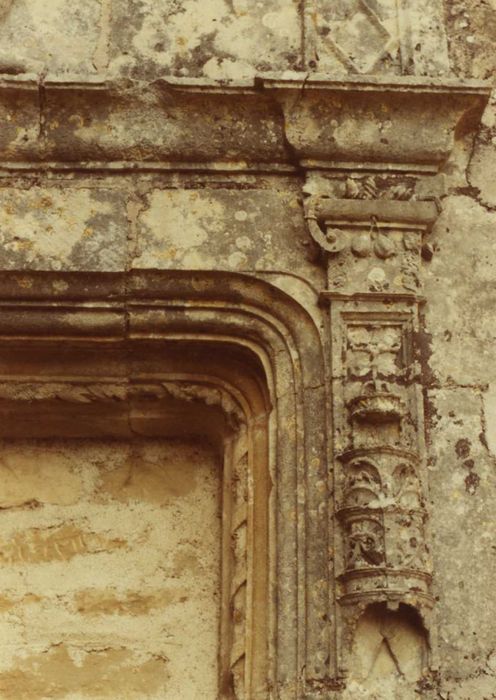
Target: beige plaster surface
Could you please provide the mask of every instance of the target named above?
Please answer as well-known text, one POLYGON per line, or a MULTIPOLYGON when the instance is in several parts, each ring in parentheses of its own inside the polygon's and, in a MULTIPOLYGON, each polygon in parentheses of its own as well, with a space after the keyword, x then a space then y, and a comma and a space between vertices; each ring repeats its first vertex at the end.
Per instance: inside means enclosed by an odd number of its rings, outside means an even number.
POLYGON ((4 441, 0 463, 1 526, 0 551, 0 695, 7 700, 130 698, 138 700, 214 699, 217 693, 220 557, 220 468, 209 446, 164 440, 126 441, 4 441))

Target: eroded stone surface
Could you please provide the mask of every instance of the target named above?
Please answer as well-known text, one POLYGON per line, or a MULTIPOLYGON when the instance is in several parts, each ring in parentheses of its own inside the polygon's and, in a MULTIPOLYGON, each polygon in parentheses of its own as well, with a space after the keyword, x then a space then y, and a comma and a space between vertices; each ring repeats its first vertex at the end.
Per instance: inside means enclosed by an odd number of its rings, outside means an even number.
POLYGON ((255 3, 244 0, 214 0, 208 3, 201 0, 188 0, 179 3, 174 0, 158 3, 148 0, 144 2, 117 0, 113 8, 113 51, 115 56, 112 69, 139 77, 164 71, 170 74, 188 77, 204 76, 215 79, 244 79, 262 71, 297 69, 300 61, 300 26, 298 4, 295 0, 263 0, 255 3))
POLYGON ((2 269, 17 269, 23 266, 40 270, 81 269, 114 271, 123 270, 126 258, 126 215, 121 198, 116 193, 83 189, 53 188, 49 189, 34 187, 26 191, 5 188, 0 191, 1 211, 2 269))
MULTIPOLYGON (((283 261, 288 270, 305 265, 305 239, 301 234, 302 210, 300 201, 296 193, 252 190, 244 192, 221 190, 210 191, 202 189, 195 191, 153 190, 147 198, 146 205, 139 218, 139 234, 141 254, 135 263, 136 268, 158 267, 164 269, 225 269, 235 271, 250 270, 270 270, 278 268, 283 261)), ((315 267, 308 263, 306 273, 307 278, 315 277, 315 267)))
POLYGON ((83 3, 56 0, 48 6, 40 0, 5 0, 0 9, 1 65, 5 73, 44 72, 89 76, 108 73, 114 76, 148 79, 165 73, 185 77, 204 77, 226 80, 246 79, 263 72, 309 69, 322 71, 370 73, 379 72, 400 72, 437 75, 447 72, 447 58, 440 3, 436 2, 399 6, 390 0, 360 2, 345 0, 330 5, 319 0, 261 0, 255 3, 244 0, 161 0, 93 0, 83 3))
POLYGON ((415 698, 416 694, 411 685, 421 676, 427 665, 427 648, 425 636, 421 623, 416 619, 413 611, 403 607, 396 611, 392 611, 376 606, 366 611, 358 623, 354 645, 352 679, 344 697, 355 698, 369 698, 390 697, 400 699, 415 698))
POLYGON ((6 641, 0 659, 0 692, 4 698, 34 700, 47 697, 91 699, 109 697, 143 698, 216 697, 220 558, 219 492, 221 473, 211 450, 203 445, 161 441, 136 442, 52 441, 2 443, 3 464, 0 558, 1 564, 1 635, 6 641))
MULTIPOLYGON (((238 463, 259 465, 266 450, 278 456, 270 477, 282 514, 277 527, 295 524, 293 536, 281 544, 274 529, 272 559, 256 576, 271 572, 275 600, 286 605, 279 618, 277 659, 281 697, 296 698, 304 674, 311 692, 352 700, 485 700, 496 696, 496 640, 491 582, 495 579, 493 501, 496 460, 496 372, 494 363, 496 102, 493 96, 481 119, 451 84, 434 99, 436 85, 411 81, 394 88, 400 76, 493 78, 495 65, 496 6, 494 0, 394 2, 390 0, 260 0, 88 0, 3 0, 0 5, 1 136, 0 269, 19 272, 12 285, 26 306, 2 307, 2 366, 6 376, 23 371, 27 344, 42 366, 73 376, 77 362, 64 366, 58 333, 80 332, 88 310, 112 303, 87 273, 141 273, 140 279, 123 277, 116 293, 121 333, 117 341, 102 320, 106 370, 127 376, 137 346, 111 351, 129 331, 146 334, 149 313, 155 342, 167 331, 180 337, 187 318, 203 339, 262 346, 268 375, 275 374, 277 391, 267 385, 273 419, 284 425, 276 447, 258 438, 256 456, 238 453, 238 463), (390 609, 357 610, 346 619, 340 602, 328 615, 327 603, 343 593, 374 596, 374 585, 390 609), (402 585, 418 610, 432 592, 434 613, 419 626, 397 614, 402 585), (248 300, 239 289, 240 274, 263 280, 274 299, 274 309, 262 307, 259 288, 248 300), (169 308, 176 271, 190 277, 194 291, 185 306, 169 308), (350 456, 329 465, 317 447, 330 436, 330 454, 354 447, 370 457, 372 468, 350 456), (407 204, 420 205, 443 209, 431 234, 417 209, 409 220, 407 204), (331 365, 327 373, 307 365, 320 340, 331 365), (309 220, 308 195, 330 199, 324 216, 309 220), (332 95, 314 84, 306 71, 341 80, 332 95), (58 325, 37 300, 63 299, 58 325), (278 86, 252 78, 274 71, 291 80, 278 86), (325 401, 313 398, 325 386, 334 412, 325 422, 325 401), (359 90, 351 80, 362 73, 380 77, 359 90), (53 322, 55 344, 38 350, 39 334, 49 337, 53 322), (61 273, 46 284, 28 272, 61 273), (295 305, 280 313, 278 289, 295 305), (305 638, 306 649, 299 658, 290 643, 305 638), (353 508, 338 520, 332 510, 335 504, 353 508), (305 331, 305 342, 296 343, 295 318, 305 331), (193 81, 182 93, 169 77, 193 81), (340 311, 356 329, 342 333, 340 311), (150 292, 145 275, 163 274, 150 292), (397 578, 376 573, 387 561, 397 578), (69 273, 82 274, 80 288, 66 280, 69 273), (245 81, 233 93, 224 81, 245 81), (416 511, 394 520, 393 509, 416 511), (61 86, 76 77, 84 86, 61 86), (28 308, 30 322, 17 324, 28 308), (243 331, 234 320, 245 313, 243 331), (348 679, 339 675, 348 661, 348 679)), ((0 460, 0 638, 0 695, 8 700, 127 698, 216 698, 220 584, 219 466, 209 447, 153 440, 146 442, 3 442, 0 460)), ((223 634, 233 638, 227 662, 240 698, 245 677, 245 626, 248 595, 246 495, 238 496, 224 561, 233 552, 240 565, 223 596, 233 614, 223 634)), ((48 391, 50 399, 39 412, 51 431, 58 413, 77 403, 93 414, 125 399, 127 392, 48 391)), ((126 423, 124 410, 114 422, 127 434, 147 421, 126 423)), ((267 700, 263 680, 248 698, 267 700)), ((159 431, 165 414, 158 414, 153 429, 159 431)), ((87 336, 98 325, 85 319, 87 336)), ((29 391, 18 400, 35 401, 29 391)), ((254 603, 265 612, 266 599, 254 603)))
POLYGON ((97 46, 100 28, 101 3, 97 0, 92 0, 82 3, 71 3, 64 0, 55 0, 49 4, 39 0, 13 0, 2 3, 0 22, 0 35, 2 48, 0 52, 0 68, 2 73, 40 72, 49 70, 54 72, 91 74, 96 72, 93 59, 97 46))

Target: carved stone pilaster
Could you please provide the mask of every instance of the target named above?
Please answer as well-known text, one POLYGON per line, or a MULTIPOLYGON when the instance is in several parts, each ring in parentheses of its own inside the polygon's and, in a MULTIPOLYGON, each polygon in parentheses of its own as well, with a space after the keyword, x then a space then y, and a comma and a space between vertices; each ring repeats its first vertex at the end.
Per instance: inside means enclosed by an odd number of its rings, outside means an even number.
POLYGON ((336 592, 340 622, 340 668, 347 673, 357 620, 370 605, 379 604, 394 609, 403 604, 415 609, 429 632, 433 599, 431 593, 432 569, 429 544, 423 413, 418 351, 414 341, 419 329, 419 307, 422 302, 421 264, 428 251, 427 236, 440 211, 437 202, 414 199, 416 185, 383 175, 374 177, 347 177, 341 184, 342 197, 312 195, 305 204, 308 229, 326 266, 328 283, 322 299, 330 308, 332 395, 334 410, 333 443, 336 457, 333 464, 338 532, 335 544, 338 557, 336 592))
MULTIPOLYGON (((434 601, 431 590, 432 567, 429 542, 429 520, 423 400, 418 342, 422 297, 422 266, 435 254, 428 237, 440 211, 445 186, 440 169, 446 162, 457 138, 478 121, 487 98, 487 88, 481 84, 406 78, 349 78, 340 82, 311 76, 295 92, 295 83, 281 78, 264 81, 264 90, 274 92, 284 113, 286 138, 305 173, 305 216, 315 261, 325 266, 328 281, 320 299, 329 310, 332 422, 330 437, 333 458, 329 466, 329 480, 334 497, 334 556, 338 679, 353 676, 363 620, 375 620, 377 634, 382 635, 382 620, 395 619, 411 638, 413 645, 435 648, 434 601)), ((435 657, 425 664, 422 656, 415 681, 436 664, 435 657)))

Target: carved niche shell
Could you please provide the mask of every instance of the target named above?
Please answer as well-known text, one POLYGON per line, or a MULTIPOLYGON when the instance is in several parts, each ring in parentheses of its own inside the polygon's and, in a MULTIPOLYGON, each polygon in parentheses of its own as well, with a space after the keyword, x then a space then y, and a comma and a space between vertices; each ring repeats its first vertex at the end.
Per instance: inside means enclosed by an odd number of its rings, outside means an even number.
POLYGON ((380 475, 377 467, 365 460, 358 460, 349 467, 345 489, 345 503, 346 507, 369 507, 374 504, 380 499, 380 495, 382 491, 382 484, 380 475))

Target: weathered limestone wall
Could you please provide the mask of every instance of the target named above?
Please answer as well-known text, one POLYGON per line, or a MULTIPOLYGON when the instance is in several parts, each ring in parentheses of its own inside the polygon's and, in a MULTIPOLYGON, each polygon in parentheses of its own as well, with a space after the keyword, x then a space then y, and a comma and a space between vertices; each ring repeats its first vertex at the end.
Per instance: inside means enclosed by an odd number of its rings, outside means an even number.
POLYGON ((406 2, 398 24, 396 1, 378 0, 369 5, 350 0, 341 0, 330 3, 325 0, 208 0, 161 0, 90 0, 84 3, 75 3, 68 0, 51 0, 49 6, 41 0, 2 0, 2 15, 0 64, 5 72, 70 73, 88 77, 104 73, 134 80, 148 80, 166 75, 220 79, 246 79, 267 71, 295 71, 307 67, 342 75, 349 71, 401 73, 401 63, 415 65, 419 74, 437 75, 449 72, 441 3, 420 0, 411 8, 406 2), (412 28, 411 47, 401 60, 391 48, 407 26, 412 28))
POLYGON ((234 188, 225 174, 216 180, 184 175, 180 179, 167 177, 142 178, 137 188, 135 178, 108 178, 106 184, 88 177, 77 181, 61 176, 58 180, 20 190, 6 185, 0 189, 2 220, 0 257, 3 270, 30 269, 35 270, 120 272, 130 267, 134 269, 159 269, 291 272, 296 269, 310 283, 320 281, 323 272, 308 259, 308 246, 297 182, 288 178, 241 176, 233 177, 234 188))
MULTIPOLYGON (((263 91, 215 99, 215 91, 177 96, 163 85, 168 78, 252 81, 254 76, 308 70, 342 78, 364 74, 494 79, 496 64, 496 3, 492 0, 398 3, 390 1, 202 0, 5 0, 0 3, 0 74, 31 86, 19 90, 6 83, 0 146, 0 270, 18 273, 12 282, 25 298, 38 291, 29 271, 62 273, 45 284, 61 298, 69 287, 64 272, 213 271, 256 276, 288 294, 312 319, 327 344, 328 319, 318 297, 326 285, 326 270, 310 239, 304 216, 303 192, 314 195, 324 181, 333 197, 346 177, 334 163, 332 187, 319 172, 307 181, 294 141, 313 140, 317 154, 323 143, 339 143, 340 157, 354 141, 354 122, 342 116, 340 98, 335 98, 336 120, 314 103, 306 127, 288 144, 288 113, 263 91), (91 82, 96 92, 56 91, 55 81, 91 82), (99 83, 112 82, 113 96, 98 96, 99 83)), ((216 696, 220 559, 219 464, 206 446, 163 442, 67 442, 3 444, 0 465, 0 605, 1 621, 0 695, 8 700, 58 697, 73 700, 103 697, 212 699, 216 696)), ((442 210, 430 238, 434 256, 421 264, 425 303, 421 308, 422 383, 425 403, 431 552, 434 568, 435 623, 431 643, 436 672, 414 689, 402 672, 419 677, 427 654, 425 640, 416 627, 371 609, 360 623, 349 689, 320 684, 318 697, 382 700, 424 697, 433 700, 485 700, 496 697, 495 561, 496 403, 495 315, 496 287, 496 98, 494 94, 475 133, 460 128, 449 161, 440 164, 443 186, 434 186, 442 210), (376 633, 381 622, 398 641, 399 667, 376 633)), ((383 118, 360 133, 365 148, 376 139, 379 162, 406 143, 423 146, 420 124, 408 122, 408 133, 394 134, 393 118, 385 108, 383 118)), ((284 98, 293 117, 305 90, 297 89, 284 98)), ((356 113, 368 113, 367 95, 359 94, 356 113)))
POLYGON ((219 625, 219 588, 221 539, 220 510, 221 467, 208 445, 163 440, 109 441, 86 440, 2 441, 0 465, 0 563, 1 613, 0 696, 6 700, 133 698, 215 697, 217 692, 217 656, 219 625))
MULTIPOLYGON (((432 261, 425 266, 426 284, 426 347, 429 366, 426 370, 431 460, 430 471, 434 549, 436 572, 436 592, 439 597, 439 640, 446 691, 453 700, 493 698, 496 685, 496 631, 493 623, 494 603, 489 591, 496 579, 494 501, 496 482, 496 363, 494 357, 496 297, 496 95, 486 109, 474 143, 470 139, 446 168, 448 194, 443 200, 443 211, 433 233, 436 251, 432 261)), ((491 1, 445 2, 452 69, 457 75, 494 80, 496 64, 496 3, 491 1)))

